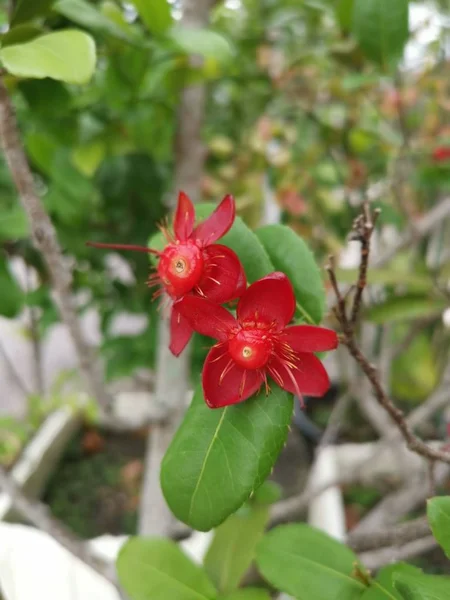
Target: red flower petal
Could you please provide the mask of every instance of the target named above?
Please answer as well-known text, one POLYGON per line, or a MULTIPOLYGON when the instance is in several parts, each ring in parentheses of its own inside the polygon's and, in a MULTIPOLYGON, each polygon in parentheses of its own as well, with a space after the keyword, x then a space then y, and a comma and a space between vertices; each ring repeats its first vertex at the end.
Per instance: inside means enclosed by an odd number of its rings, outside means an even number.
POLYGON ((233 316, 224 308, 214 302, 192 295, 187 295, 175 303, 174 305, 187 320, 190 325, 193 329, 201 334, 223 341, 228 340, 228 332, 237 326, 237 322, 233 316))
POLYGON ((235 204, 234 199, 231 195, 227 195, 217 207, 211 215, 197 226, 193 233, 193 237, 201 242, 205 246, 209 245, 216 241, 227 233, 233 224, 235 217, 235 204))
POLYGON ((324 367, 318 358, 314 354, 308 353, 299 353, 295 363, 295 368, 290 368, 282 361, 276 357, 272 358, 268 370, 273 379, 284 389, 294 394, 306 395, 320 397, 324 395, 330 387, 330 383, 328 375, 324 367))
POLYGON ((238 403, 244 401, 256 392, 261 386, 263 380, 260 372, 256 370, 248 370, 236 365, 227 352, 225 344, 220 344, 210 350, 205 361, 202 376, 202 381, 205 400, 210 408, 218 408, 238 403))
POLYGON ((246 287, 245 273, 238 257, 230 248, 222 245, 215 244, 207 247, 203 251, 204 267, 202 277, 195 289, 200 295, 217 303, 223 303, 237 297, 241 294, 242 287, 246 287), (241 281, 244 276, 244 282, 241 281))
POLYGON ((275 322, 279 330, 283 329, 290 321, 294 315, 296 303, 292 285, 286 275, 280 272, 274 272, 252 284, 241 297, 237 307, 237 316, 239 321, 252 320, 268 323, 275 322))
POLYGON ((188 321, 179 311, 175 303, 172 308, 170 322, 170 335, 171 337, 169 346, 171 353, 178 357, 190 340, 193 334, 193 330, 188 321))
POLYGON ((282 338, 283 342, 288 343, 291 348, 297 352, 318 352, 335 349, 338 345, 338 340, 336 332, 326 328, 310 325, 299 325, 286 328, 283 333, 282 338))
POLYGON ((193 231, 195 216, 195 209, 189 197, 184 192, 180 191, 178 198, 178 202, 174 220, 174 232, 177 240, 182 241, 186 241, 191 235, 193 231))

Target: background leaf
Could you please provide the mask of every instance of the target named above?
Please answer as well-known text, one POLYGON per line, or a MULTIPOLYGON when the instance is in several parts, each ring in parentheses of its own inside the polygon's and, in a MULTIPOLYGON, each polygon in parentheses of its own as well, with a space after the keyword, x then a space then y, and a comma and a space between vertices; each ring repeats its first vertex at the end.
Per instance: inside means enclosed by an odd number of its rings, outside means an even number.
POLYGON ((55 0, 19 0, 15 3, 15 7, 11 21, 11 27, 12 27, 25 22, 46 14, 55 0))
POLYGON ((151 33, 157 36, 162 34, 172 25, 173 19, 172 20, 170 5, 167 0, 152 0, 150 3, 149 0, 131 0, 138 12, 141 19, 151 33))
POLYGON ((228 595, 219 597, 219 600, 270 600, 271 597, 268 591, 258 588, 247 588, 238 590, 228 595))
POLYGON ((242 578, 247 571, 254 558, 256 546, 263 534, 269 518, 269 505, 264 506, 258 505, 246 505, 220 525, 216 530, 212 541, 204 560, 204 568, 221 593, 226 594, 237 588, 242 578))
POLYGON ((450 558, 450 496, 443 496, 429 499, 427 503, 427 516, 433 535, 443 549, 446 555, 450 558))
POLYGON ((373 306, 366 311, 366 317, 371 321, 378 324, 382 324, 397 321, 403 321, 427 317, 440 314, 447 306, 447 302, 443 299, 439 298, 430 298, 410 295, 412 296, 393 297, 388 299, 384 302, 373 306))
POLYGON ((448 600, 450 597, 450 580, 448 577, 440 576, 425 575, 417 569, 415 573, 409 572, 401 572, 393 574, 394 586, 400 593, 403 600, 448 600))
POLYGON ((166 539, 135 538, 130 539, 122 548, 117 559, 117 570, 120 583, 133 600, 175 600, 209 600, 216 597, 216 590, 203 570, 191 561, 174 542, 166 539))
POLYGON ((383 567, 377 574, 376 578, 372 580, 369 588, 361 596, 360 600, 403 600, 403 598, 398 591, 394 587, 394 581, 393 576, 397 573, 416 573, 417 569, 411 565, 404 563, 400 563, 383 567))
POLYGON ((309 322, 320 323, 323 315, 325 303, 325 293, 320 271, 311 251, 303 240, 289 227, 279 224, 262 227, 255 232, 258 238, 266 250, 276 270, 284 272, 289 278, 293 285, 298 305, 300 305, 303 318, 309 322))
POLYGON ((53 5, 53 10, 63 16, 75 23, 93 31, 104 33, 125 41, 131 41, 129 36, 125 33, 123 29, 107 16, 98 10, 91 4, 85 0, 59 0, 53 5))
POLYGON ((223 409, 210 409, 204 402, 201 385, 199 385, 186 415, 165 456, 161 470, 161 484, 167 502, 176 517, 199 531, 207 531, 219 525, 245 501, 255 489, 259 487, 269 474, 286 440, 293 409, 292 397, 273 384, 271 394, 265 396, 265 391, 237 406, 230 406, 223 409))
POLYGON ((65 30, 48 34, 35 38, 29 42, 9 46, 0 50, 0 58, 7 70, 18 77, 43 78, 48 77, 70 83, 80 84, 87 83, 93 75, 96 63, 96 55, 95 44, 91 36, 83 32, 74 30, 65 30))
POLYGON ((9 270, 7 262, 4 256, 0 255, 0 287, 1 291, 0 298, 0 315, 1 315, 7 318, 13 318, 18 314, 22 307, 24 299, 24 296, 21 289, 13 276, 9 270))
POLYGON ((351 550, 322 532, 305 524, 296 524, 277 527, 264 536, 257 549, 257 565, 264 578, 278 589, 299 598, 319 600, 357 600, 366 587, 352 576, 356 557, 351 550))
POLYGON ((400 58, 409 35, 409 15, 408 0, 354 0, 353 15, 353 32, 366 56, 384 67, 400 58))
POLYGON ((200 55, 206 58, 211 58, 223 65, 227 65, 233 60, 234 54, 233 49, 230 43, 224 36, 209 29, 175 27, 171 33, 171 38, 180 49, 187 54, 191 55, 200 55))

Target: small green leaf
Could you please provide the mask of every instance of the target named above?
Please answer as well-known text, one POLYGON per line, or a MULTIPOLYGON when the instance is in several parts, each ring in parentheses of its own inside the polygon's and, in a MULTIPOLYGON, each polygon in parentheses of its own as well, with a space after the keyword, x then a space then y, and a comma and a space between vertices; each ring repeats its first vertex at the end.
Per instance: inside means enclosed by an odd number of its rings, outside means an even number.
POLYGON ((271 597, 269 592, 266 590, 258 588, 244 588, 236 591, 228 595, 219 597, 218 600, 270 600, 271 597))
POLYGON ((93 75, 96 63, 96 53, 94 40, 86 33, 75 30, 63 30, 38 37, 29 42, 9 46, 0 50, 0 59, 11 74, 21 77, 27 77, 40 79, 47 77, 54 79, 76 84, 83 84, 88 82, 93 75))
POLYGON ((49 10, 54 1, 55 0, 19 0, 15 3, 15 7, 11 21, 11 28, 19 24, 33 19, 40 16, 44 16, 49 10))
POLYGON ((250 501, 259 505, 270 505, 280 500, 282 496, 282 487, 273 481, 265 481, 255 492, 252 497, 250 501))
POLYGON ((394 587, 401 595, 402 600, 448 600, 450 597, 450 577, 426 575, 417 569, 415 573, 409 572, 401 572, 393 574, 394 587))
POLYGON ((130 42, 131 40, 121 27, 107 16, 98 10, 90 3, 85 0, 58 0, 53 7, 53 10, 75 23, 93 31, 106 34, 122 40, 130 42))
POLYGON ((130 539, 123 547, 120 552, 116 564, 120 584, 132 600, 210 600, 216 597, 217 593, 214 587, 203 570, 189 559, 174 542, 166 539, 136 538, 130 539))
POLYGON ((176 27, 171 32, 170 36, 178 47, 185 53, 191 55, 200 55, 206 58, 211 58, 223 65, 227 65, 233 60, 234 56, 233 48, 228 40, 223 36, 211 30, 198 28, 188 28, 176 27))
POLYGON ((382 324, 390 322, 411 320, 414 319, 419 319, 441 314, 443 310, 447 307, 447 303, 444 299, 438 298, 428 298, 421 296, 404 296, 400 297, 393 297, 366 310, 366 318, 377 324, 382 324))
POLYGON ((409 36, 409 13, 408 0, 354 0, 353 17, 353 32, 363 52, 372 60, 385 67, 389 66, 393 62, 401 58, 404 48, 409 36))
MULTIPOLYGON (((368 269, 367 280, 368 284, 378 284, 390 286, 403 285, 407 286, 415 291, 429 291, 433 289, 434 283, 430 276, 426 274, 404 272, 397 269, 376 269, 368 269)), ((358 269, 347 269, 337 268, 336 275, 339 282, 352 284, 356 282, 358 278, 358 269)))
POLYGON ((18 284, 10 272, 6 259, 0 255, 0 287, 1 291, 0 298, 0 315, 1 315, 7 318, 14 318, 20 311, 24 301, 24 295, 18 284))
POLYGON ((25 24, 16 26, 1 35, 1 46, 5 47, 16 44, 27 42, 43 33, 43 29, 33 24, 25 23, 25 24))
POLYGON ((311 251, 303 240, 289 227, 282 225, 269 225, 258 229, 255 233, 267 252, 276 270, 284 272, 289 278, 294 288, 298 306, 303 317, 307 322, 320 323, 323 315, 325 303, 325 293, 320 271, 311 251))
POLYGON ((344 33, 348 33, 351 29, 353 17, 353 12, 354 0, 337 0, 335 5, 335 9, 338 22, 341 29, 344 33))
POLYGON ((141 19, 151 33, 157 36, 163 34, 172 25, 173 21, 169 2, 166 0, 152 0, 150 3, 149 0, 131 0, 138 12, 141 19))
POLYGON ((264 536, 257 549, 257 565, 264 578, 278 589, 299 598, 319 600, 358 600, 366 586, 352 575, 357 558, 351 550, 322 532, 305 524, 279 526, 264 536))
POLYGON ((360 598, 360 600, 403 600, 403 598, 394 587, 393 575, 399 573, 416 573, 417 569, 414 567, 405 563, 397 563, 397 564, 386 566, 379 571, 375 579, 371 580, 370 586, 363 594, 360 598))
POLYGON ((241 404, 220 409, 210 409, 204 402, 201 385, 199 385, 187 413, 164 458, 161 470, 161 485, 167 502, 176 517, 199 531, 207 531, 221 524, 226 518, 240 507, 268 476, 285 442, 292 416, 293 404, 292 396, 273 385, 271 393, 266 396, 264 391, 241 404))
POLYGON ((216 529, 213 539, 204 560, 204 568, 221 593, 226 594, 231 592, 238 586, 253 560, 256 546, 263 534, 269 518, 269 506, 245 506, 240 510, 231 516, 216 529))
POLYGON ((427 503, 427 516, 433 535, 446 554, 450 559, 450 496, 443 496, 429 499, 427 503))
POLYGON ((27 238, 29 231, 29 227, 27 218, 25 213, 21 206, 16 205, 8 209, 3 208, 0 218, 0 242, 22 239, 27 238))

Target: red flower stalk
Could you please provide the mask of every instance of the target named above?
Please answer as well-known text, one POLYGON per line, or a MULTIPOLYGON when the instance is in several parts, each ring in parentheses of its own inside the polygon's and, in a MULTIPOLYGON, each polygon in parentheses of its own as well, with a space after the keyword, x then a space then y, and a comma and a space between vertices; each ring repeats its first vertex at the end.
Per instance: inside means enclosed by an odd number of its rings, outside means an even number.
POLYGON ((450 146, 440 146, 436 148, 435 148, 433 152, 432 153, 432 157, 435 162, 443 162, 450 161, 450 146))
POLYGON ((330 383, 327 373, 321 362, 313 353, 337 348, 338 342, 335 331, 316 326, 302 325, 286 327, 293 317, 296 303, 292 285, 284 273, 275 272, 252 284, 242 295, 237 306, 237 319, 224 308, 200 297, 187 296, 177 303, 180 311, 198 333, 218 339, 218 343, 213 346, 205 361, 202 377, 204 396, 207 403, 212 409, 238 403, 250 397, 264 384, 268 394, 269 390, 268 375, 283 389, 298 395, 302 402, 302 394, 321 397, 328 390, 330 383))
MULTIPOLYGON (((165 227, 160 228, 168 243, 162 251, 143 246, 88 242, 87 245, 99 248, 145 252, 156 255, 159 259, 155 272, 151 274, 147 282, 149 287, 160 286, 153 295, 153 299, 165 292, 174 301, 189 295, 205 298, 220 304, 239 297, 246 288, 246 277, 242 266, 236 254, 228 247, 214 243, 228 232, 232 225, 235 217, 235 202, 231 195, 227 195, 208 218, 194 227, 195 211, 193 204, 187 195, 180 191, 174 219, 174 235, 165 227)), ((174 304, 171 311, 171 335, 170 350, 178 357, 192 336, 193 331, 187 320, 182 316, 174 304)))

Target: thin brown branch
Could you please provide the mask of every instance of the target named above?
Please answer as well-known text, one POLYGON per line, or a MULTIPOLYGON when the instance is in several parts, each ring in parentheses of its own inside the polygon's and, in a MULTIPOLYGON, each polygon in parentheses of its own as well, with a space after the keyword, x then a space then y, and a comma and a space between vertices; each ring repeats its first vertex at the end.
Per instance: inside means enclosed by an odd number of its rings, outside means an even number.
POLYGON ((0 78, 0 138, 6 160, 12 177, 18 191, 20 200, 26 212, 31 228, 32 239, 35 246, 43 255, 50 273, 56 301, 62 320, 67 327, 72 338, 81 370, 91 393, 105 410, 110 406, 110 399, 104 387, 92 350, 86 342, 80 329, 71 293, 72 275, 70 268, 64 259, 54 227, 35 189, 33 178, 19 135, 15 113, 7 90, 4 81, 0 78))
POLYGON ((433 549, 439 545, 433 536, 427 536, 407 543, 400 547, 394 546, 381 549, 360 554, 359 558, 366 567, 371 570, 377 570, 386 565, 396 562, 406 560, 425 553, 433 549))
POLYGON ((404 412, 396 407, 386 392, 381 382, 380 376, 375 366, 371 364, 356 342, 355 333, 355 326, 359 313, 362 295, 366 283, 367 269, 370 252, 370 240, 374 229, 373 225, 376 219, 375 214, 371 216, 369 207, 365 204, 363 212, 354 222, 353 231, 354 239, 361 240, 361 256, 357 288, 350 311, 350 318, 347 314, 346 307, 338 287, 333 262, 328 267, 329 277, 337 298, 337 304, 335 312, 343 331, 342 341, 353 358, 357 362, 370 383, 376 399, 389 415, 403 437, 409 449, 428 459, 441 461, 450 464, 450 453, 443 450, 432 448, 415 435, 411 427, 407 422, 404 412))
POLYGON ((419 517, 419 518, 400 524, 395 527, 391 527, 367 533, 354 534, 350 534, 348 538, 348 545, 357 552, 363 552, 381 548, 387 546, 401 546, 409 542, 431 535, 430 527, 426 517, 419 517))

